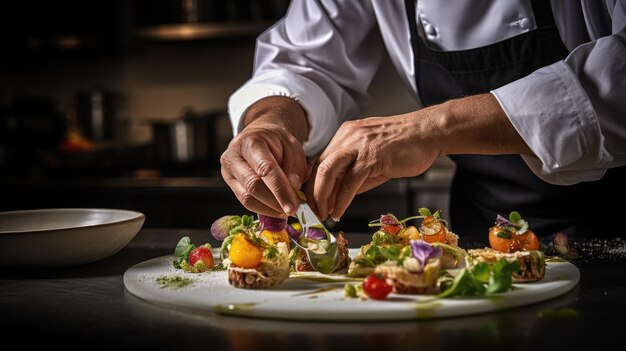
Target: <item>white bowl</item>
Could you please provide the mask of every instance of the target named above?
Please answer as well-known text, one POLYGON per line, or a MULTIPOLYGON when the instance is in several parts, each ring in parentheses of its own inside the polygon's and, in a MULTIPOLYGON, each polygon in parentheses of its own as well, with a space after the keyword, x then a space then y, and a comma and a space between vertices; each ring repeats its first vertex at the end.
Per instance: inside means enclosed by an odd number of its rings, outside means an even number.
POLYGON ((18 211, 0 212, 0 266, 20 268, 55 268, 73 266, 97 261, 115 254, 129 243, 142 228, 146 216, 140 212, 117 209, 83 208, 58 208, 56 209, 42 209, 18 211))

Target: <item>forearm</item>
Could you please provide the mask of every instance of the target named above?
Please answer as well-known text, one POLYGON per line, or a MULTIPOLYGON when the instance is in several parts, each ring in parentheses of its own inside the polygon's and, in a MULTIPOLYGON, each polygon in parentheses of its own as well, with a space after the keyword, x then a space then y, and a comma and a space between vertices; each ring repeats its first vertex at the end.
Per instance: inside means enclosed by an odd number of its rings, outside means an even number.
POLYGON ((253 104, 247 111, 244 116, 242 121, 243 129, 252 124, 257 126, 267 124, 278 126, 287 130, 302 143, 307 140, 309 129, 308 121, 305 112, 296 101, 290 98, 278 96, 271 96, 262 99, 253 104))
POLYGON ((452 100, 430 108, 434 110, 432 115, 433 123, 432 129, 437 134, 436 141, 441 155, 464 154, 510 154, 533 155, 531 150, 513 126, 498 102, 492 94, 488 93, 452 100))

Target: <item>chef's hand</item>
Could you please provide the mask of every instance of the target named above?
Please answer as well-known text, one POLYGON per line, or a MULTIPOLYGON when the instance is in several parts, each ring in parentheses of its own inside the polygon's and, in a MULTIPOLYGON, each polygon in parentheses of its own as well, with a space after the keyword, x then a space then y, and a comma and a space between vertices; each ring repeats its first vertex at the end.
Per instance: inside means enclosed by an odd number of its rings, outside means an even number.
POLYGON ((416 176, 426 171, 439 156, 464 153, 473 154, 533 154, 510 122, 494 96, 488 93, 450 101, 406 114, 386 117, 375 117, 343 123, 327 147, 314 162, 312 176, 304 188, 308 199, 314 198, 313 206, 322 219, 329 215, 336 220, 341 217, 356 195, 373 188, 393 178, 416 176))
POLYGON ((311 178, 304 188, 308 198, 315 198, 313 208, 321 218, 331 217, 338 220, 356 195, 373 188, 393 178, 413 176, 420 174, 427 170, 439 155, 439 151, 431 136, 434 134, 427 130, 423 130, 424 126, 417 122, 418 119, 414 112, 402 115, 386 117, 374 117, 344 122, 340 127, 328 145, 315 161, 311 178))
POLYGON ((305 179, 307 168, 306 158, 303 151, 302 144, 308 134, 308 123, 304 111, 294 100, 284 97, 267 97, 257 102, 249 108, 242 122, 245 127, 230 143, 220 159, 222 176, 244 207, 253 212, 275 217, 284 217, 295 212, 299 200, 294 190, 300 188, 305 179))

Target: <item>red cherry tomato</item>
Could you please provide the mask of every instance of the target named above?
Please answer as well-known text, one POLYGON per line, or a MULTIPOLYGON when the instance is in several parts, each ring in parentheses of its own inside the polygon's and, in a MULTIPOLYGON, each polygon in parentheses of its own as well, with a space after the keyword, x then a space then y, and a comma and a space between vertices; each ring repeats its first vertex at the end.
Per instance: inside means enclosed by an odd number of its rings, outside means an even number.
POLYGON ((204 246, 200 246, 195 248, 190 252, 188 261, 190 265, 195 266, 197 262, 202 261, 207 268, 212 268, 214 265, 214 259, 211 251, 208 247, 204 246))
POLYGON ((363 286, 363 290, 368 297, 373 299, 380 300, 384 300, 391 292, 393 288, 391 284, 388 283, 384 275, 380 274, 381 273, 372 272, 364 279, 363 286))
POLYGON ((539 250, 539 241, 537 236, 532 230, 528 230, 524 233, 519 235, 509 230, 496 226, 492 226, 489 231, 489 242, 492 249, 502 252, 507 253, 524 250, 539 250))

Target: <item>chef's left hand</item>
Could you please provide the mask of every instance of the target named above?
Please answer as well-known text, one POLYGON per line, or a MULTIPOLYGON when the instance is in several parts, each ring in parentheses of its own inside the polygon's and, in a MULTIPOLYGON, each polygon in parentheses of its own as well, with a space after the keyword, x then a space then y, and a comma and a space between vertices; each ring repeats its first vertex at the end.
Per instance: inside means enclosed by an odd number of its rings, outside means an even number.
POLYGON ((418 121, 423 118, 424 110, 401 115, 386 117, 375 117, 344 122, 340 127, 326 148, 313 163, 311 178, 305 186, 308 199, 314 198, 313 206, 321 218, 331 217, 338 220, 356 195, 373 188, 393 178, 416 176, 426 171, 440 154, 436 141, 431 139, 436 133, 429 132, 427 123, 418 121))
POLYGON ((416 176, 426 171, 439 156, 455 154, 510 154, 533 155, 532 151, 514 127, 495 97, 491 93, 486 93, 452 100, 405 114, 386 117, 376 117, 345 122, 339 129, 327 147, 310 166, 311 178, 305 185, 305 193, 320 217, 340 218, 356 195, 375 187, 393 178, 416 176))

